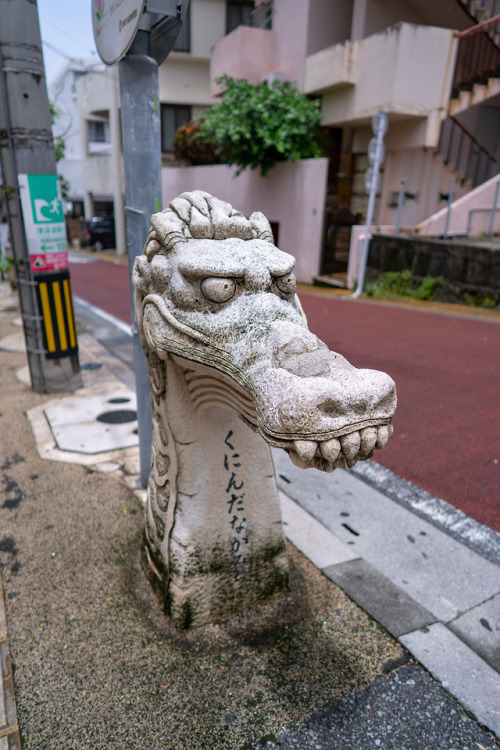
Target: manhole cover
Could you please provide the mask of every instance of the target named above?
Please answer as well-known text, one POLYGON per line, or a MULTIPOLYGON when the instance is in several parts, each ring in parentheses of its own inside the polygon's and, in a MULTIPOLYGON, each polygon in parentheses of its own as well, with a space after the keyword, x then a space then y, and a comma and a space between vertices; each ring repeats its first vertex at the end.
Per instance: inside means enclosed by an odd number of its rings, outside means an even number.
POLYGON ((130 402, 130 398, 124 397, 115 397, 108 400, 108 403, 113 404, 129 403, 130 402))
POLYGON ((97 421, 108 424, 119 424, 131 422, 135 421, 137 418, 137 414, 136 410, 118 410, 106 412, 100 414, 96 417, 97 421))

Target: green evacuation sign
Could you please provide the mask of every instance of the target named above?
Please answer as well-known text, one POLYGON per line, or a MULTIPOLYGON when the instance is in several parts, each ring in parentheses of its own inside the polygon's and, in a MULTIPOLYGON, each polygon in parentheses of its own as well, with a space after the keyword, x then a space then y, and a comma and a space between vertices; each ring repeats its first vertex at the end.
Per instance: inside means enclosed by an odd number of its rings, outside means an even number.
POLYGON ((33 174, 35 175, 19 174, 18 178, 25 229, 32 271, 48 271, 61 270, 68 267, 67 241, 62 198, 57 174, 33 174))

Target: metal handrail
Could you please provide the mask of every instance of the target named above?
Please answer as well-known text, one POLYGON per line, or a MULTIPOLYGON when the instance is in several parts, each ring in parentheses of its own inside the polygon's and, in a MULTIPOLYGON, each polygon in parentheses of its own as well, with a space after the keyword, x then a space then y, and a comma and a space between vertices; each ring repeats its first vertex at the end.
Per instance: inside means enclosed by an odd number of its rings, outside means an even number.
POLYGON ((444 162, 451 165, 461 173, 463 181, 470 179, 475 187, 494 175, 496 171, 497 160, 456 118, 450 117, 442 123, 441 132, 437 152, 443 155, 444 162))
POLYGON ((500 75, 500 48, 489 34, 484 29, 459 38, 452 90, 452 97, 456 98, 461 90, 471 89, 475 83, 486 83, 489 78, 500 75))
POLYGON ((495 16, 465 30, 455 33, 455 38, 462 39, 486 31, 500 24, 500 14, 495 16))
POLYGON ((476 147, 488 157, 488 159, 497 164, 497 158, 485 147, 479 142, 476 138, 459 120, 454 117, 450 117, 449 119, 452 120, 455 125, 473 142, 476 147))

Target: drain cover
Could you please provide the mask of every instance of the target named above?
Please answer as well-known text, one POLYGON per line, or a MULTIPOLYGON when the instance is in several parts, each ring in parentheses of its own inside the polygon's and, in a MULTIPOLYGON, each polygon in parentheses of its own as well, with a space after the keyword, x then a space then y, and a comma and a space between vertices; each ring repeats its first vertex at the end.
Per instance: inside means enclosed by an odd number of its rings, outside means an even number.
POLYGON ((98 422, 109 424, 119 424, 131 422, 137 420, 137 412, 134 410, 124 410, 118 410, 105 412, 100 414, 96 418, 98 422))

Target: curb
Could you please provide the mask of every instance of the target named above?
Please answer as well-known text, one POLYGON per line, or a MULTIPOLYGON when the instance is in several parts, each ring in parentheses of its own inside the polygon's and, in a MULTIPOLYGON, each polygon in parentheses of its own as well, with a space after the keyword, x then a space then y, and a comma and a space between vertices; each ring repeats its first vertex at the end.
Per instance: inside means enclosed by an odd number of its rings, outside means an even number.
MULTIPOLYGON (((500 738, 500 674, 468 645, 455 620, 434 614, 356 552, 309 512, 296 500, 290 497, 276 467, 285 532, 288 539, 332 581, 404 646, 478 722, 500 738)), ((500 595, 496 594, 491 598, 498 601, 500 595)), ((492 599, 476 607, 488 605, 492 599)))
POLYGON ((11 660, 10 656, 3 589, 2 582, 0 577, 0 750, 21 750, 21 742, 17 718, 11 660))

